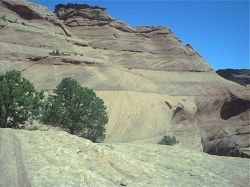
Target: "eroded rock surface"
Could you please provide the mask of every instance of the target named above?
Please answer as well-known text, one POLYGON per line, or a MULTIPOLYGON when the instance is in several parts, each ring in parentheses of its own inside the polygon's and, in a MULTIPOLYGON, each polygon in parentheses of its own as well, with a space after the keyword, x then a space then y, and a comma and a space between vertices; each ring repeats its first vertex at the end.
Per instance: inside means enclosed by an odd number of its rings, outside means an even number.
POLYGON ((72 33, 88 42, 92 47, 96 48, 112 50, 116 54, 114 57, 115 63, 127 67, 142 69, 181 71, 210 71, 211 69, 198 53, 193 50, 191 46, 182 44, 174 35, 170 29, 162 26, 155 27, 147 26, 138 27, 134 28, 118 20, 111 18, 105 9, 98 7, 93 7, 86 5, 66 4, 68 5, 57 5, 55 11, 55 12, 60 19, 64 21, 64 24, 68 26, 72 33), (126 61, 117 59, 116 55, 126 56, 126 61), (142 63, 147 60, 141 56, 150 58, 146 63, 142 63))
POLYGON ((32 131, 5 129, 0 129, 0 137, 8 142, 0 141, 1 154, 0 165, 8 165, 6 169, 10 173, 4 174, 1 166, 0 175, 0 185, 5 187, 10 186, 32 186, 36 187, 43 186, 52 186, 54 187, 67 186, 73 187, 78 186, 88 187, 107 186, 111 187, 116 186, 135 186, 139 187, 166 186, 185 186, 189 187, 198 186, 221 186, 244 187, 249 185, 249 159, 218 156, 209 155, 198 151, 187 149, 181 146, 171 146, 147 144, 144 145, 123 143, 121 144, 95 144, 85 139, 71 135, 65 132, 52 130, 46 131, 32 131), (20 184, 14 183, 8 183, 7 174, 12 178, 23 177, 24 172, 26 174, 25 179, 25 183, 20 184), (15 141, 20 148, 10 151, 12 144, 8 143, 15 141), (17 163, 16 157, 2 154, 7 152, 20 157, 17 163), (22 164, 22 171, 17 175, 13 172, 19 169, 22 164))
POLYGON ((70 76, 79 81, 81 85, 94 89, 108 107, 109 119, 106 142, 117 142, 156 143, 160 141, 164 135, 171 133, 175 135, 180 144, 193 149, 202 150, 212 154, 238 156, 249 156, 249 90, 245 87, 224 79, 216 74, 202 58, 191 46, 182 44, 167 27, 141 27, 133 28, 124 23, 110 17, 105 9, 98 7, 92 7, 85 5, 58 5, 54 14, 44 7, 22 0, 0 0, 0 71, 4 72, 8 70, 15 69, 22 72, 25 77, 32 81, 37 89, 46 90, 54 89, 63 77, 70 76), (49 55, 54 49, 68 55, 62 56, 55 56, 49 55), (34 16, 27 16, 27 10, 34 16))

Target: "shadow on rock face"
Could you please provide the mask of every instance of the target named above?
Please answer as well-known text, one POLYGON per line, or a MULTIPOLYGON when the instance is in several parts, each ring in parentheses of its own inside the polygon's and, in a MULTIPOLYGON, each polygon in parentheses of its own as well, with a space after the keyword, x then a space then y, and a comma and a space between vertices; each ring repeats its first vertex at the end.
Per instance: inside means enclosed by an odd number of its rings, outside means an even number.
POLYGON ((203 151, 209 154, 215 155, 226 156, 241 157, 245 157, 250 158, 250 153, 249 149, 250 143, 249 119, 250 109, 250 101, 247 99, 240 98, 229 93, 230 97, 220 98, 209 98, 206 100, 197 101, 197 109, 196 121, 200 131, 203 151))
POLYGON ((236 116, 244 112, 245 112, 250 109, 250 101, 245 100, 238 98, 237 98, 223 104, 220 111, 220 115, 223 120, 227 120, 232 117, 235 116, 236 116))
POLYGON ((249 155, 242 152, 238 146, 236 137, 234 136, 230 136, 226 137, 226 136, 220 139, 215 139, 211 141, 206 142, 205 146, 203 143, 203 151, 209 154, 216 155, 224 156, 241 157, 246 158, 250 158, 250 156, 249 155))
POLYGON ((42 19, 42 18, 39 14, 32 10, 28 7, 23 5, 13 4, 10 3, 6 1, 2 1, 3 4, 10 10, 15 12, 21 17, 24 19, 28 20, 37 19, 42 19))

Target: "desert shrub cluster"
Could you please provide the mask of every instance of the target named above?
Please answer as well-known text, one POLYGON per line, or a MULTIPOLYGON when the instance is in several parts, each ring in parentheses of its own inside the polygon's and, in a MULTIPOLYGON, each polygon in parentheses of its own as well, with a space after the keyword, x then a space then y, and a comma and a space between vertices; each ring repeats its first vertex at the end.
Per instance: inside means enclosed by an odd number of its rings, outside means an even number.
POLYGON ((0 75, 0 128, 18 128, 29 119, 36 119, 48 125, 58 126, 72 134, 80 136, 91 140, 94 142, 101 142, 105 136, 105 125, 108 121, 108 115, 103 100, 96 96, 95 92, 92 90, 82 86, 74 79, 67 77, 62 79, 62 80, 52 94, 45 98, 44 93, 36 90, 31 82, 21 76, 20 72, 14 71, 9 71, 4 74, 0 75))
POLYGON ((168 135, 166 136, 164 136, 162 140, 158 142, 158 144, 167 145, 168 145, 172 146, 178 143, 178 142, 174 136, 172 137, 168 135))
POLYGON ((61 52, 58 50, 54 50, 51 52, 49 52, 49 55, 54 56, 71 56, 71 54, 66 52, 61 52))
MULTIPOLYGON (((50 52, 49 51, 49 55, 54 56, 71 56, 71 53, 67 52, 61 52, 58 50, 54 50, 50 52)), ((81 53, 74 53, 73 52, 74 56, 79 56, 77 55, 82 56, 84 55, 81 53)))

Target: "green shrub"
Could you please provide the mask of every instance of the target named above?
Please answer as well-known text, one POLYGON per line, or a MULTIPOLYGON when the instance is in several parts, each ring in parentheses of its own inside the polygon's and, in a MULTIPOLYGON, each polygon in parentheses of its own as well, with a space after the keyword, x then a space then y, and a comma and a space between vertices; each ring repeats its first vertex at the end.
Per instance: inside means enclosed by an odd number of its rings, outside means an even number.
POLYGON ((178 142, 175 137, 168 136, 164 136, 162 140, 157 143, 159 144, 166 145, 170 145, 171 146, 177 144, 175 143, 179 143, 178 142))
POLYGON ((67 52, 61 52, 58 50, 54 50, 51 52, 49 52, 49 55, 54 56, 71 56, 71 54, 67 52))
POLYGON ((77 81, 71 78, 64 78, 57 87, 54 91, 54 94, 48 97, 43 111, 42 120, 45 124, 51 124, 49 125, 59 126, 64 129, 71 133, 91 140, 94 142, 101 142, 105 137, 105 125, 108 121, 107 113, 104 104, 103 100, 96 96, 95 92, 93 90, 80 86, 77 81))
POLYGON ((38 116, 42 105, 43 93, 41 92, 37 92, 34 88, 33 84, 26 79, 21 77, 21 74, 15 70, 9 71, 2 75, 0 75, 0 128, 18 128, 18 125, 22 124, 30 118, 34 118, 38 116))
POLYGON ((53 51, 49 53, 49 55, 56 56, 61 56, 60 52, 58 51, 60 50, 53 50, 53 51))

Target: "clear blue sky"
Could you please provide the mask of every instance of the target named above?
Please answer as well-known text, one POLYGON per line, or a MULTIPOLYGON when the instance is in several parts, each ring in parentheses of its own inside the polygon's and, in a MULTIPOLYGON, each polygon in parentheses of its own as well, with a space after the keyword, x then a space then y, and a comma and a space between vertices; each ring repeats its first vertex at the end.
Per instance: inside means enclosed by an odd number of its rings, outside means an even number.
POLYGON ((170 28, 183 43, 188 43, 192 45, 194 49, 198 51, 203 57, 215 70, 223 68, 245 68, 249 69, 249 0, 226 0, 218 1, 214 0, 204 1, 191 1, 185 0, 180 1, 168 0, 162 1, 146 0, 139 0, 135 1, 129 0, 125 1, 119 0, 114 1, 108 0, 104 1, 96 0, 32 0, 32 1, 46 6, 53 11, 55 5, 60 3, 64 4, 69 3, 79 3, 92 5, 96 5, 107 8, 110 15, 114 18, 127 22, 130 26, 149 25, 162 25, 170 28))

